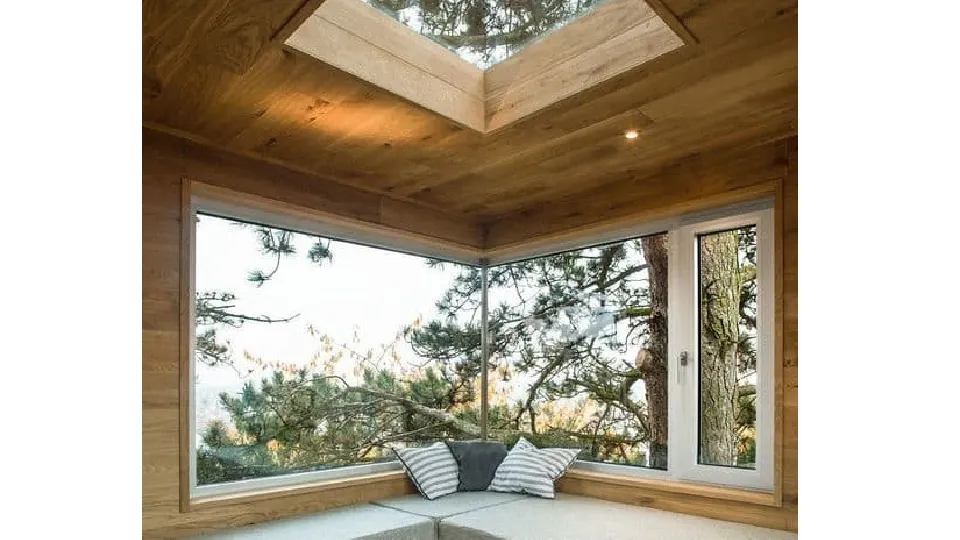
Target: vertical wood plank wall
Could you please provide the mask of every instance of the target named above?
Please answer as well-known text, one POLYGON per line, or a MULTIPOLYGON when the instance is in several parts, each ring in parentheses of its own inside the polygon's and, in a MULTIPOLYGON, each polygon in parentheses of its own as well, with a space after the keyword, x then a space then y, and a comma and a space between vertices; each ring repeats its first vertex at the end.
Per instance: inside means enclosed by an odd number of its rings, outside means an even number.
MULTIPOLYGON (((212 159, 198 159, 196 150, 144 131, 143 162, 143 193, 142 436, 142 521, 145 538, 169 538, 322 510, 329 507, 413 492, 410 482, 399 476, 379 483, 345 487, 318 494, 289 495, 179 512, 179 324, 180 310, 181 180, 186 178, 270 197, 295 198, 302 204, 347 204, 338 194, 308 193, 301 179, 289 171, 269 165, 257 165, 256 172, 237 164, 235 156, 216 156, 212 159), (278 189, 296 190, 302 191, 282 193, 278 189)), ((782 145, 785 161, 783 184, 783 417, 783 508, 777 508, 632 488, 571 478, 562 479, 558 484, 559 490, 658 508, 790 530, 797 530, 797 185, 796 162, 797 142, 795 137, 782 145)), ((466 244, 473 243, 473 230, 451 227, 454 240, 466 244)), ((364 206, 344 206, 344 212, 365 213, 364 206)))

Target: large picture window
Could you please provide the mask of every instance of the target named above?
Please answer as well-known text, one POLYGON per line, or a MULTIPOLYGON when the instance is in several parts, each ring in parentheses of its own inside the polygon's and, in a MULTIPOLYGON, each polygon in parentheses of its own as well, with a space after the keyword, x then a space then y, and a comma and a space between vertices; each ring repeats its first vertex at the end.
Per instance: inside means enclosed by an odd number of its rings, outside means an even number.
POLYGON ((721 484, 773 490, 773 254, 771 209, 729 213, 728 217, 681 221, 658 232, 605 244, 487 266, 405 253, 343 240, 348 234, 327 234, 322 226, 297 225, 281 216, 195 201, 191 284, 193 291, 189 406, 192 496, 198 498, 399 468, 390 448, 487 437, 511 445, 522 436, 537 445, 581 448, 576 468, 619 474, 721 484))
POLYGON ((439 310, 435 303, 463 277, 478 272, 475 268, 344 242, 260 224, 245 223, 200 212, 196 218, 194 383, 193 387, 195 480, 200 492, 217 493, 215 486, 240 481, 393 461, 389 445, 416 445, 447 439, 479 437, 480 320, 468 300, 455 310, 439 310))

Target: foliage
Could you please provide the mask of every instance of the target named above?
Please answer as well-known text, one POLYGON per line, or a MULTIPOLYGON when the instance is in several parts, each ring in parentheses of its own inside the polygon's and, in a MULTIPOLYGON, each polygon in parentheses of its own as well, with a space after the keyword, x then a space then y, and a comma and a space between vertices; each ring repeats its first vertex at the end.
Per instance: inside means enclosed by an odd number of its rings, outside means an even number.
POLYGON ((371 4, 385 11, 396 14, 401 21, 419 28, 420 33, 454 50, 464 50, 482 59, 485 64, 497 61, 519 49, 528 42, 569 21, 575 15, 591 8, 597 0, 534 0, 519 2, 512 0, 421 0, 414 2, 407 0, 370 0, 371 4), (403 11, 414 6, 416 11, 414 16, 403 11))
MULTIPOLYGON (((488 424, 490 435, 511 445, 522 435, 538 446, 582 447, 581 459, 648 466, 652 425, 667 419, 652 416, 644 390, 667 375, 649 366, 665 363, 664 352, 652 344, 658 330, 651 322, 665 307, 652 300, 655 276, 640 239, 489 268, 491 345, 488 424)), ((481 276, 478 268, 459 266, 452 286, 436 301, 437 319, 412 322, 376 351, 357 351, 356 343, 339 342, 311 327, 308 331, 320 341, 317 356, 309 366, 271 364, 266 378, 246 382, 238 393, 219 395, 219 404, 230 420, 211 422, 202 434, 197 454, 198 482, 204 484, 390 459, 389 446, 426 444, 436 440, 477 438, 480 434, 481 322, 481 276), (417 359, 402 361, 398 349, 407 345, 417 359)), ((296 314, 281 317, 245 314, 233 292, 207 291, 197 293, 197 362, 235 370, 230 344, 218 338, 217 329, 254 324, 284 324, 296 319, 296 314)), ((277 277, 283 259, 297 255, 298 233, 255 226, 255 246, 271 262, 269 268, 248 273, 254 287, 264 287, 277 277)), ((739 462, 752 462, 755 451, 753 436, 755 388, 742 382, 736 411, 739 462)), ((755 302, 745 301, 739 307, 744 320, 737 357, 740 374, 755 371, 756 355, 750 330, 755 324, 755 302)), ((315 238, 306 256, 320 267, 334 260, 330 240, 315 238)), ((746 277, 740 298, 756 297, 755 280, 746 277)), ((744 273, 749 274, 755 254, 745 249, 744 273)), ((427 260, 429 267, 449 265, 443 261, 427 260)), ((247 361, 268 365, 248 354, 247 361)))

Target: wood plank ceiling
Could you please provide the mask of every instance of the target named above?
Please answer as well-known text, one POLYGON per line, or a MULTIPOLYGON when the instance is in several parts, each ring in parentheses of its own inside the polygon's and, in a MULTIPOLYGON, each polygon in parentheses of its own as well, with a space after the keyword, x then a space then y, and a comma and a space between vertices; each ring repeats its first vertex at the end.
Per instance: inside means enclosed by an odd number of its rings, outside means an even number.
POLYGON ((324 0, 143 0, 143 121, 146 126, 316 175, 319 181, 333 181, 425 205, 481 226, 519 215, 553 201, 570 199, 603 186, 655 177, 655 172, 689 157, 722 149, 750 147, 797 134, 797 0, 650 0, 657 11, 668 10, 695 41, 485 136, 282 44, 324 0), (624 139, 624 130, 639 128, 638 139, 624 139))

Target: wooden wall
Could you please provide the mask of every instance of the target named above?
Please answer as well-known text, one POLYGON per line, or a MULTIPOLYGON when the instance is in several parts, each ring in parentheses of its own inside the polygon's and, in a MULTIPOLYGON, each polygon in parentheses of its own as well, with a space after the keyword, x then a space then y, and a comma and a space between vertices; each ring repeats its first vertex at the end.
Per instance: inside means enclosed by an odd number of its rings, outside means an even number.
MULTIPOLYGON (((181 181, 185 178, 338 213, 359 220, 426 234, 463 245, 479 246, 480 230, 428 209, 415 207, 391 224, 393 212, 383 212, 384 205, 405 204, 332 184, 287 169, 201 148, 187 142, 146 130, 143 134, 143 323, 142 434, 143 530, 146 538, 167 538, 317 511, 329 507, 413 492, 403 474, 389 473, 377 482, 336 486, 324 492, 297 492, 238 503, 212 504, 181 514, 179 502, 179 303, 181 224, 181 181), (410 219, 423 213, 425 219, 410 219)), ((778 508, 592 482, 570 477, 558 482, 560 491, 591 495, 618 501, 784 529, 797 530, 797 208, 796 139, 766 146, 764 151, 746 150, 735 154, 741 158, 724 161, 719 155, 709 158, 710 167, 680 167, 669 174, 669 181, 658 182, 658 201, 680 209, 685 198, 729 192, 741 195, 752 185, 778 178, 783 185, 783 411, 783 508, 778 508)), ((570 226, 588 228, 591 221, 568 209, 564 215, 553 214, 556 226, 571 218, 570 226)), ((628 219, 630 212, 615 204, 615 217, 594 211, 593 216, 628 219)), ((536 229, 531 235, 544 237, 564 231, 536 229)), ((514 239, 505 227, 494 227, 491 233, 514 239)), ((636 207, 641 217, 653 211, 641 201, 636 207)))

